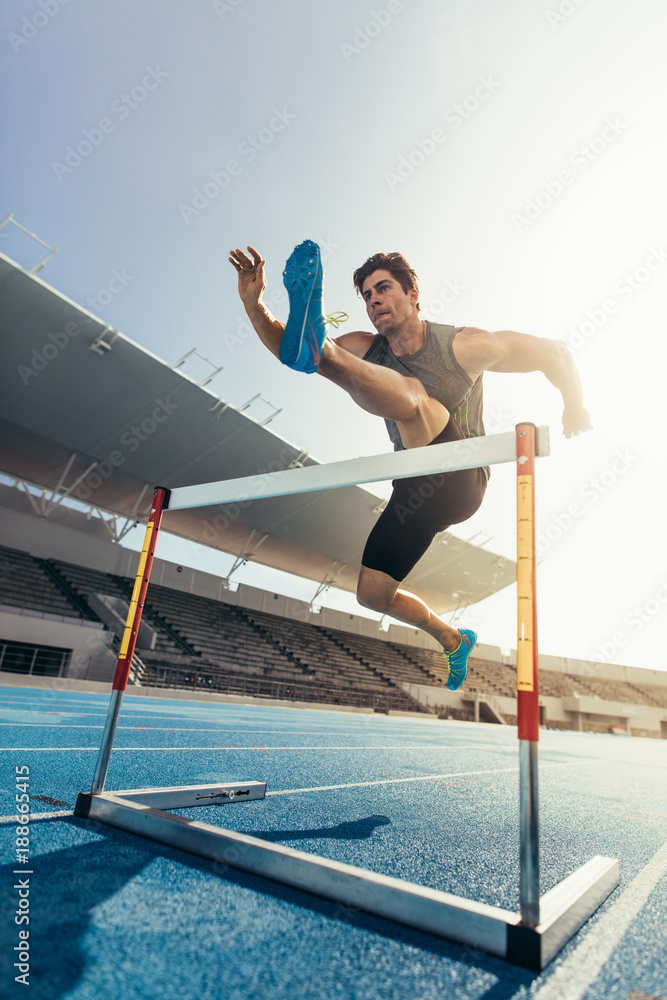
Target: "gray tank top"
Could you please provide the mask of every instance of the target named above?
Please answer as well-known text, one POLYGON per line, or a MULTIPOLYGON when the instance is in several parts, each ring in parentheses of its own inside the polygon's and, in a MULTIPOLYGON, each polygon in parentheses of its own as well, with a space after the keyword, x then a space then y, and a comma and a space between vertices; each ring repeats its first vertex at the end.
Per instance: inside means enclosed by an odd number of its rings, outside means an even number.
MULTIPOLYGON (((380 334, 376 335, 369 349, 364 356, 364 360, 392 369, 405 376, 418 378, 424 386, 430 397, 435 398, 445 406, 456 421, 466 438, 485 435, 482 412, 483 408, 483 391, 481 375, 473 382, 457 361, 452 350, 452 342, 455 335, 462 327, 432 323, 427 321, 425 342, 418 352, 408 356, 398 358, 392 351, 386 338, 380 334)), ((386 419, 387 430, 396 450, 404 450, 396 423, 386 419)))

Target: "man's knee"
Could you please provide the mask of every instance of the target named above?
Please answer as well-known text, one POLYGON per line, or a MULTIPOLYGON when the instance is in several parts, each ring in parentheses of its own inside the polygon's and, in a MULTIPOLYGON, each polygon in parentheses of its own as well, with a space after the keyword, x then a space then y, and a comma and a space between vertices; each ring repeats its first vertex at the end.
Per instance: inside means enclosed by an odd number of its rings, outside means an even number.
POLYGON ((446 424, 450 416, 449 411, 437 400, 429 396, 423 384, 417 378, 407 378, 406 382, 410 383, 412 411, 410 417, 401 422, 406 426, 414 426, 424 439, 420 444, 428 444, 436 434, 440 432, 446 424))
POLYGON ((416 419, 422 416, 429 406, 429 397, 425 388, 419 379, 412 377, 406 377, 406 381, 409 386, 409 393, 412 412, 410 419, 416 419))
POLYGON ((365 587, 358 585, 356 597, 359 604, 363 607, 373 611, 382 612, 386 611, 387 602, 382 594, 365 587))
POLYGON ((388 611, 398 588, 398 584, 385 574, 380 572, 362 567, 357 586, 357 600, 362 607, 381 613, 388 611))

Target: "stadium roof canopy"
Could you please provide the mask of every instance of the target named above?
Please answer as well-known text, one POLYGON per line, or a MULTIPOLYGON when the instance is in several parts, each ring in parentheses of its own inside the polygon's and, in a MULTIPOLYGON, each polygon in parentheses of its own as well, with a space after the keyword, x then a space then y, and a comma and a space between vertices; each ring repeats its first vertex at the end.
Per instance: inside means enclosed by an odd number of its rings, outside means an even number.
MULTIPOLYGON (((0 253, 0 333, 3 361, 0 373, 0 473, 51 492, 57 501, 65 495, 131 521, 145 519, 155 486, 175 487, 242 477, 299 464, 319 463, 179 370, 150 353, 0 253)), ((363 544, 378 515, 378 498, 361 487, 345 487, 324 492, 251 501, 240 505, 165 512, 162 529, 201 544, 318 582, 354 591, 363 544)), ((405 583, 440 612, 477 602, 515 581, 515 563, 446 533, 437 540, 405 583)), ((7 490, 1 490, 0 503, 7 503, 7 490)))

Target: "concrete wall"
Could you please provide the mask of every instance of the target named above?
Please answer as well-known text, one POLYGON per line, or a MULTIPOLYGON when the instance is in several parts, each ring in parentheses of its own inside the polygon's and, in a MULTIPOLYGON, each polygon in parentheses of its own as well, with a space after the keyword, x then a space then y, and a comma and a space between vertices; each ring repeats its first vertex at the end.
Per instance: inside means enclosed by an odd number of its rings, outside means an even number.
POLYGON ((0 612, 0 640, 55 647, 72 651, 68 671, 70 676, 86 677, 103 669, 103 676, 112 677, 115 658, 109 651, 111 636, 99 624, 49 615, 42 615, 32 611, 15 612, 5 610, 0 612))

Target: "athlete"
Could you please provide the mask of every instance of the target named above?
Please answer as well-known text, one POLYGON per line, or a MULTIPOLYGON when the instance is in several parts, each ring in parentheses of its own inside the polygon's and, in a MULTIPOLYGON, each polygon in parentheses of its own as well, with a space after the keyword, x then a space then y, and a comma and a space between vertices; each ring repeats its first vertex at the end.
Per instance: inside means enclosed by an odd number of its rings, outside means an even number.
MULTIPOLYGON (((581 385, 571 354, 564 343, 509 331, 492 332, 471 327, 455 327, 432 323, 421 317, 417 275, 400 253, 378 253, 368 259, 352 276, 376 334, 358 331, 329 339, 322 297, 322 270, 319 247, 309 239, 295 248, 282 275, 289 294, 290 311, 286 325, 274 318, 263 302, 266 262, 253 247, 231 250, 229 260, 237 271, 239 293, 251 323, 266 347, 288 367, 308 373, 316 372, 342 388, 366 411, 384 418, 395 449, 412 448, 483 435, 482 406, 482 374, 487 371, 511 373, 541 371, 563 397, 563 432, 567 438, 591 428, 590 416, 583 405, 581 385)), ((467 677, 467 659, 478 638, 472 630, 452 628, 420 599, 399 587, 439 532, 472 516, 482 503, 488 478, 488 467, 394 481, 390 500, 372 530, 364 550, 356 597, 361 605, 421 629, 441 643, 449 669, 448 688, 457 690, 467 677), (407 503, 416 494, 421 503, 407 503)))

